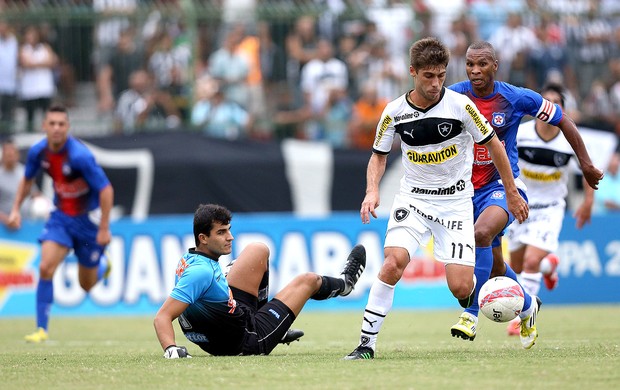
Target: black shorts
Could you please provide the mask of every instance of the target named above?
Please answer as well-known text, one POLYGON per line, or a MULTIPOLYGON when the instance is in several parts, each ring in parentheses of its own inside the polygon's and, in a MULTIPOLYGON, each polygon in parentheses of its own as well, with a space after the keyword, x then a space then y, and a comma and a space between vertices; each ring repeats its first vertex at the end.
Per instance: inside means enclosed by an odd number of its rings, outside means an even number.
POLYGON ((293 312, 282 302, 276 299, 271 300, 258 309, 258 299, 253 295, 231 286, 230 287, 234 298, 238 305, 240 305, 247 315, 246 335, 242 355, 268 355, 280 342, 296 318, 293 312))

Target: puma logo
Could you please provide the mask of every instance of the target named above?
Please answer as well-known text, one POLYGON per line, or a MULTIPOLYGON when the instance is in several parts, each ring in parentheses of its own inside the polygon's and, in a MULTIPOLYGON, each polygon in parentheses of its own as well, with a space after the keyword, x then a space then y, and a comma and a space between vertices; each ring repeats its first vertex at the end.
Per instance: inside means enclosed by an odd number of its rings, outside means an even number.
POLYGON ((531 150, 525 150, 524 153, 528 158, 533 159, 535 155, 535 152, 531 150))
POLYGON ((409 131, 408 133, 408 131, 404 131, 403 133, 408 135, 412 138, 414 138, 413 135, 413 130, 409 131))
POLYGON ((376 321, 378 320, 372 321, 368 320, 364 315, 363 320, 367 322, 368 322, 371 328, 374 327, 374 323, 378 322, 376 321))

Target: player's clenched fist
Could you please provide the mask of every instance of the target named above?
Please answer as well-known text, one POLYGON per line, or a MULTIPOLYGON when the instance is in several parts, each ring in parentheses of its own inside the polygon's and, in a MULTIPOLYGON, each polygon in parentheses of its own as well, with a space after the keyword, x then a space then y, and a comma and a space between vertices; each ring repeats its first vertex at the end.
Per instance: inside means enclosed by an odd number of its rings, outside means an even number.
POLYGON ((164 354, 164 358, 169 359, 188 358, 192 358, 192 357, 188 352, 186 348, 187 347, 182 346, 170 345, 165 350, 164 354))

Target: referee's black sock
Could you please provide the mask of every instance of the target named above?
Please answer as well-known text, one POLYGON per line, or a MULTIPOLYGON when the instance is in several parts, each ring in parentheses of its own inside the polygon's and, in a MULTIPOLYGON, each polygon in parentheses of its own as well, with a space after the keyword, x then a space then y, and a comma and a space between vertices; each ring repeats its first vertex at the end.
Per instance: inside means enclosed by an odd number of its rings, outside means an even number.
POLYGON ((322 282, 318 292, 311 296, 311 299, 318 300, 323 300, 337 296, 345 289, 345 283, 344 279, 327 276, 321 276, 322 282))

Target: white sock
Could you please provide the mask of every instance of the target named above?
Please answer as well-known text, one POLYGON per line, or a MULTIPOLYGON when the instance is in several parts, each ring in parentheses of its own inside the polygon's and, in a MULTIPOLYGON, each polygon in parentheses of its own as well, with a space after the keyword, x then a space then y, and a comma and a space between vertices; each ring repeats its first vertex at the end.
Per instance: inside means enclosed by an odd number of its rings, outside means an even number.
POLYGON ((538 296, 540 290, 542 278, 542 273, 538 272, 539 273, 529 273, 523 272, 521 275, 521 284, 527 293, 532 296, 538 296))
POLYGON ((369 293, 368 302, 366 306, 362 323, 360 341, 360 345, 372 348, 374 350, 379 331, 387 314, 391 309, 393 303, 394 293, 394 287, 383 282, 377 278, 373 283, 369 293))

